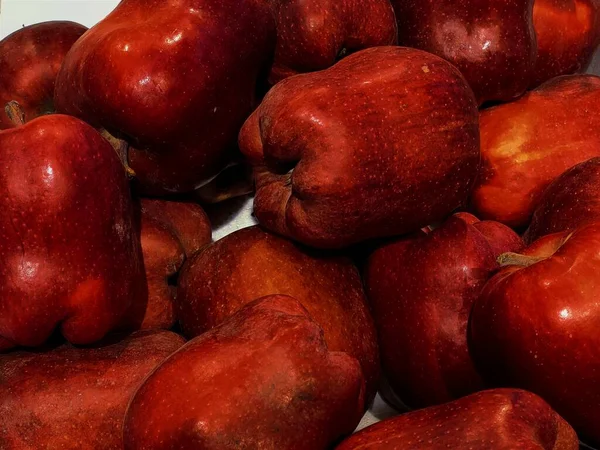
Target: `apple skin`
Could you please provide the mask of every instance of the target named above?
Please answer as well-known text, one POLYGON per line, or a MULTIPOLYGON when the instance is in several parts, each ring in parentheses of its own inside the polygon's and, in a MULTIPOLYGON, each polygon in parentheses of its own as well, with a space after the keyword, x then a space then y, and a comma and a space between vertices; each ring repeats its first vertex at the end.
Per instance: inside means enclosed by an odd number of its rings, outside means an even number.
POLYGON ((499 267, 495 259, 500 253, 521 250, 523 243, 517 234, 507 227, 497 223, 499 247, 504 247, 499 251, 476 226, 487 222, 473 222, 474 216, 457 214, 429 233, 418 232, 413 236, 384 244, 374 251, 367 263, 364 279, 378 332, 383 371, 389 385, 405 406, 419 408, 443 403, 482 389, 483 383, 475 368, 467 344, 468 321, 471 307, 487 281, 499 267), (499 229, 509 238, 504 239, 499 229))
POLYGON ((531 87, 535 87, 548 80, 557 76, 584 72, 587 68, 600 41, 600 3, 596 0, 535 0, 533 12, 533 21, 537 39, 538 53, 533 80, 531 87))
POLYGON ((0 356, 0 440, 3 450, 50 449, 73 450, 122 450, 122 424, 129 401, 145 377, 167 357, 183 345, 184 339, 175 333, 164 331, 142 331, 123 338, 115 335, 92 347, 78 348, 65 344, 56 348, 33 352, 27 351, 15 352, 0 356))
POLYGON ((226 166, 240 128, 255 106, 255 93, 258 76, 274 52, 275 28, 271 10, 264 0, 122 0, 112 13, 93 27, 68 53, 56 82, 55 101, 58 111, 81 118, 97 127, 103 127, 116 136, 125 138, 129 144, 129 164, 135 172, 139 190, 154 195, 177 192, 189 192, 208 182, 226 166))
POLYGON ((347 53, 371 47, 391 45, 396 45, 398 37, 394 12, 389 0, 268 0, 272 6, 277 28, 277 41, 274 62, 268 80, 273 84, 292 75, 325 69, 333 65, 339 58, 347 53))
MULTIPOLYGON (((25 114, 26 119, 30 120, 54 110, 53 101, 55 82, 58 73, 65 56, 75 41, 88 30, 84 26, 73 22, 63 21, 51 21, 28 26, 18 30, 3 39, 0 43, 0 109, 3 110, 4 106, 11 101, 17 101, 25 114)), ((15 126, 3 112, 0 116, 0 129, 11 128, 15 126)))
POLYGON ((526 227, 543 192, 554 179, 573 166, 590 158, 600 155, 600 115, 594 112, 600 100, 600 78, 592 75, 573 75, 556 78, 544 84, 515 102, 494 107, 481 112, 481 150, 483 163, 480 176, 472 194, 471 203, 476 215, 482 218, 502 222, 514 228, 526 227), (577 108, 571 107, 576 102, 577 108))
POLYGON ((194 339, 168 359, 148 377, 132 399, 126 415, 124 429, 124 449, 217 449, 232 448, 296 450, 324 450, 335 441, 353 431, 362 416, 364 381, 358 361, 344 353, 328 351, 322 330, 298 301, 286 296, 275 295, 260 299, 248 305, 218 327, 194 339))
POLYGON ((600 370, 600 331, 597 324, 600 319, 598 274, 600 257, 600 222, 583 225, 573 232, 556 233, 539 239, 522 252, 531 265, 508 265, 490 280, 474 305, 471 315, 471 347, 479 372, 492 384, 513 386, 530 390, 541 396, 579 432, 582 439, 588 439, 594 444, 600 444, 600 412, 597 407, 600 402, 600 386, 597 381, 597 374, 600 370))
POLYGON ((446 448, 460 450, 476 449, 505 450, 523 449, 534 450, 579 450, 579 444, 576 433, 568 423, 562 418, 541 398, 529 392, 516 389, 494 389, 473 394, 453 402, 398 416, 375 424, 353 435, 337 446, 335 450, 425 450, 446 448))
POLYGON ((308 245, 323 248, 340 248, 369 239, 407 233, 444 218, 466 200, 479 168, 478 112, 473 94, 458 70, 442 59, 419 50, 397 47, 377 47, 354 53, 328 69, 283 80, 270 90, 259 107, 246 122, 240 133, 240 148, 254 166, 257 190, 254 206, 256 217, 264 227, 308 245))
POLYGON ((144 295, 144 276, 139 231, 136 225, 128 180, 124 169, 114 150, 95 129, 75 118, 61 115, 46 115, 21 126, 0 132, 0 188, 3 194, 0 204, 0 277, 3 281, 0 290, 0 350, 16 345, 41 346, 57 326, 68 341, 75 344, 89 344, 100 339, 120 322, 131 304, 144 295))
POLYGON ((375 397, 379 375, 379 359, 375 326, 369 310, 358 270, 348 258, 337 256, 329 256, 305 249, 285 239, 267 232, 258 227, 249 227, 232 233, 205 248, 186 262, 180 273, 176 303, 177 315, 183 331, 188 338, 197 336, 217 326, 248 303, 258 298, 274 294, 288 295, 300 301, 319 325, 323 328, 328 346, 331 350, 345 352, 355 357, 361 364, 366 381, 367 401, 375 397))
POLYGON ((536 37, 533 25, 533 0, 392 0, 398 22, 399 40, 400 45, 417 48, 433 53, 453 63, 463 74, 475 93, 479 104, 489 101, 511 101, 524 93, 529 85, 534 72, 537 54, 536 37))
POLYGON ((596 157, 581 163, 566 171, 551 184, 544 192, 534 212, 531 223, 524 236, 526 242, 533 242, 543 236, 563 231, 570 231, 587 222, 600 221, 600 158, 596 157))

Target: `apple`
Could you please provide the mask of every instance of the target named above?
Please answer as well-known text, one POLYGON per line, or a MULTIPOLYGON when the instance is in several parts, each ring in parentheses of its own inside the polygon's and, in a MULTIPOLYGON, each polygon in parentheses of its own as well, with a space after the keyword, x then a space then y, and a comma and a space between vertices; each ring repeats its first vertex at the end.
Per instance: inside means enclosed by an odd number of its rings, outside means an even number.
POLYGON ((586 222, 593 221, 600 221, 600 158, 596 157, 583 162, 566 171, 553 182, 544 192, 536 207, 531 223, 524 236, 527 242, 532 242, 545 235, 563 231, 571 231, 586 222))
POLYGON ((257 190, 254 206, 256 217, 264 227, 308 245, 323 248, 340 248, 372 238, 391 236, 411 232, 443 218, 465 202, 479 168, 478 110, 473 94, 458 70, 442 59, 419 50, 397 47, 377 47, 354 53, 328 69, 283 80, 270 90, 259 107, 245 123, 240 133, 240 148, 254 166, 257 190))
POLYGON ((145 193, 160 195, 168 193, 192 191, 214 178, 226 165, 235 144, 238 131, 254 107, 257 79, 274 52, 275 26, 269 5, 264 0, 171 0, 144 2, 137 0, 122 0, 112 13, 93 27, 69 51, 56 81, 55 100, 57 111, 79 117, 96 126, 105 128, 111 135, 128 143, 128 163, 135 173, 138 188, 145 193))
POLYGON ((576 434, 570 425, 562 418, 541 398, 529 392, 516 389, 495 389, 477 393, 452 402, 405 414, 377 423, 353 435, 337 446, 335 450, 398 450, 402 449, 423 450, 448 448, 459 450, 477 449, 500 450, 527 449, 550 450, 579 450, 579 443, 576 434))
POLYGON ((257 227, 250 227, 232 233, 205 248, 186 262, 180 274, 176 302, 177 316, 185 335, 190 338, 200 335, 217 326, 244 306, 255 299, 272 294, 285 294, 297 299, 323 329, 326 342, 331 350, 345 352, 355 357, 361 364, 367 385, 367 400, 371 400, 376 392, 379 375, 379 362, 375 327, 369 311, 360 276, 355 266, 345 257, 315 253, 257 227))
POLYGON ((580 226, 574 231, 551 234, 536 241, 520 254, 508 253, 501 256, 500 260, 505 267, 487 283, 481 295, 474 304, 470 319, 471 347, 478 368, 487 381, 495 385, 508 385, 530 390, 541 396, 576 429, 582 438, 600 445, 600 411, 597 407, 600 402, 600 385, 596 376, 600 369, 600 313, 598 273, 600 269, 600 221, 580 226))
POLYGON ((62 115, 46 115, 20 126, 0 132, 0 188, 3 193, 0 204, 0 349, 16 346, 40 346, 57 327, 67 340, 75 344, 87 344, 97 341, 117 326, 131 304, 144 295, 144 278, 139 231, 134 219, 134 212, 126 173, 114 150, 95 129, 78 119, 62 115))
POLYGON ((435 54, 449 61, 459 68, 473 89, 480 105, 489 101, 511 101, 525 92, 534 74, 537 52, 536 37, 533 25, 533 8, 534 0, 480 0, 476 1, 460 0, 392 0, 398 22, 399 40, 400 45, 418 48, 435 54))
POLYGON ((573 75, 553 79, 515 102, 498 106, 482 111, 480 120, 481 134, 481 150, 483 162, 480 176, 472 194, 471 204, 478 217, 502 222, 514 228, 527 226, 544 189, 567 169, 590 158, 600 155, 600 114, 595 113, 600 99, 600 77, 589 75, 573 75))
MULTIPOLYGON (((85 32, 87 28, 77 23, 65 21, 51 21, 23 27, 3 39, 0 43, 0 104, 2 108, 11 101, 16 101, 21 107, 27 120, 31 120, 37 117, 54 111, 53 101, 55 81, 64 58, 71 47, 85 32)), ((0 114, 0 129, 14 128, 14 123, 4 114, 0 114)))
POLYGON ((474 366, 467 344, 467 326, 471 307, 487 281, 499 267, 496 260, 500 253, 520 250, 524 245, 516 233, 502 224, 478 221, 474 216, 462 213, 450 218, 439 227, 427 233, 420 231, 412 236, 383 244, 371 254, 366 266, 365 279, 368 295, 377 327, 384 375, 395 396, 387 396, 391 402, 397 395, 405 406, 419 408, 443 403, 479 390, 484 386, 474 366), (479 231, 483 224, 483 231, 494 230, 496 234, 486 234, 479 231))
POLYGON ((170 357, 146 379, 134 396, 128 408, 124 424, 124 449, 219 449, 228 448, 310 450, 324 449, 343 436, 352 432, 362 416, 364 382, 358 361, 347 354, 328 350, 323 337, 323 331, 311 318, 299 302, 289 297, 276 295, 260 299, 248 305, 218 327, 194 339, 170 357))
POLYGON ((269 78, 273 84, 291 75, 325 69, 350 52, 376 46, 395 45, 397 41, 397 30, 394 12, 389 0, 266 0, 271 4, 277 27, 277 41, 273 66, 269 78))
POLYGON ((42 351, 24 351, 14 352, 0 357, 0 441, 2 450, 52 449, 76 450, 122 449, 122 425, 128 403, 145 377, 168 356, 179 348, 184 342, 183 338, 175 333, 164 331, 151 332, 143 330, 128 337, 113 336, 92 347, 78 348, 68 344, 42 351))

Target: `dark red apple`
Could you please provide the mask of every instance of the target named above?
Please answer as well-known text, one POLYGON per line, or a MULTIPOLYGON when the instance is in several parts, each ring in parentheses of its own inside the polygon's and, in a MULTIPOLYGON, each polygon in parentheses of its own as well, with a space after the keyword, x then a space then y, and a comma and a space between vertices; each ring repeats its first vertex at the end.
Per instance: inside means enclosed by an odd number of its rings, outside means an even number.
POLYGON ((272 294, 283 294, 291 296, 301 302, 315 320, 323 328, 326 342, 331 350, 345 352, 355 357, 361 364, 367 384, 367 399, 372 399, 376 392, 379 375, 379 363, 375 328, 369 310, 358 271, 349 259, 312 252, 257 227, 252 227, 237 231, 206 247, 194 257, 187 261, 180 274, 176 301, 178 318, 186 337, 195 337, 217 326, 244 306, 255 299, 272 294))
POLYGON ((524 237, 529 243, 545 235, 563 231, 571 231, 586 222, 595 221, 600 221, 600 158, 597 157, 576 165, 557 178, 544 192, 536 208, 530 225, 524 237))
POLYGON ((299 73, 321 70, 329 67, 348 53, 375 46, 395 45, 397 41, 397 30, 394 12, 389 0, 267 0, 271 5, 275 17, 277 29, 277 42, 274 61, 269 79, 273 84, 289 76, 299 73))
POLYGON ((0 447, 4 450, 33 450, 46 449, 79 450, 122 449, 122 425, 128 403, 145 377, 167 357, 181 347, 185 339, 175 333, 163 331, 152 332, 146 331, 133 334, 129 337, 113 336, 92 347, 77 348, 68 344, 38 352, 21 351, 0 356, 0 447))
POLYGON ((255 166, 257 192, 254 206, 257 219, 267 228, 311 246, 326 248, 339 248, 368 239, 407 233, 444 218, 465 201, 479 167, 478 111, 473 94, 458 71, 447 62, 435 56, 418 50, 396 47, 379 47, 361 51, 345 58, 329 69, 284 80, 269 91, 261 105, 246 122, 240 133, 240 148, 255 166))
POLYGON ((482 111, 480 120, 481 132, 482 171, 472 195, 472 206, 479 217, 499 221, 513 227, 526 227, 543 192, 554 179, 573 166, 590 158, 600 155, 600 117, 597 106, 600 102, 600 78, 592 75, 575 75, 557 78, 544 84, 515 102, 498 106, 482 111))
POLYGON ((378 331, 383 371, 389 385, 404 404, 416 408, 439 404, 466 395, 482 388, 483 384, 474 366, 467 344, 467 326, 471 307, 487 281, 498 268, 496 257, 502 252, 521 250, 523 243, 516 233, 502 224, 478 221, 473 215, 457 214, 429 233, 418 232, 414 236, 384 244, 374 251, 368 261, 365 272, 367 291, 378 331), (496 233, 487 235, 478 228, 483 225, 484 232, 492 229, 496 233))
POLYGON ((133 398, 126 415, 124 430, 124 450, 143 449, 222 449, 231 448, 297 450, 325 449, 340 438, 352 432, 362 416, 364 382, 359 363, 347 354, 329 351, 323 338, 323 332, 297 300, 284 296, 270 296, 249 304, 220 326, 194 339, 168 359, 148 377, 133 398))
POLYGON ((36 119, 22 126, 0 132, 0 189, 3 193, 0 204, 0 349, 16 345, 35 346, 42 344, 57 326, 68 341, 77 344, 87 344, 99 340, 119 323, 130 305, 144 295, 144 277, 139 232, 136 226, 129 186, 125 171, 114 150, 96 130, 78 119, 61 115, 48 115, 36 119))
POLYGON ((597 407, 600 403, 600 386, 597 375, 600 371, 600 285, 597 280, 600 269, 600 223, 596 222, 578 228, 573 232, 565 232, 549 235, 538 240, 520 254, 508 253, 500 257, 506 267, 491 279, 474 305, 471 316, 471 344, 476 363, 482 374, 490 383, 514 386, 530 390, 543 397, 554 408, 585 438, 596 444, 600 444, 600 411, 597 407))
MULTIPOLYGON (((51 21, 28 26, 18 30, 3 39, 0 43, 0 111, 11 101, 19 102, 27 120, 31 120, 39 116, 54 111, 53 101, 55 82, 58 73, 65 56, 73 44, 88 29, 82 25, 73 22, 61 21, 51 21)), ((3 112, 0 116, 0 129, 12 128, 14 125, 3 112)))
POLYGON ((58 111, 77 116, 126 140, 130 144, 128 160, 143 191, 155 194, 191 191, 207 182, 225 167, 241 126, 254 107, 257 78, 274 51, 275 28, 270 6, 263 0, 122 0, 112 13, 92 28, 68 53, 56 82, 55 101, 58 111))
POLYGON ((443 449, 466 450, 476 449, 499 450, 529 449, 534 450, 579 450, 579 443, 576 434, 570 425, 562 418, 541 398, 529 392, 515 389, 498 389, 480 392, 456 401, 391 418, 371 426, 355 434, 337 446, 335 450, 420 450, 443 449))
POLYGON ((537 54, 536 37, 533 25, 533 0, 392 0, 398 22, 399 40, 400 45, 418 48, 435 54, 451 62, 459 68, 473 89, 480 104, 489 101, 509 101, 523 94, 531 82, 534 72, 537 54))

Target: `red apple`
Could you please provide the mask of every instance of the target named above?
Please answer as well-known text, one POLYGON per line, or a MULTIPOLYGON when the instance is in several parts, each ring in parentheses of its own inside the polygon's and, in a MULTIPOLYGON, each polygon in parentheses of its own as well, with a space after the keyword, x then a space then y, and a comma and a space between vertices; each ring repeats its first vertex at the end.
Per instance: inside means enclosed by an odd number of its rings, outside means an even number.
POLYGON ((399 44, 426 50, 451 62, 459 68, 473 89, 480 104, 489 101, 509 101, 523 94, 529 85, 534 74, 537 53, 536 38, 533 26, 533 0, 392 0, 398 22, 399 44))
POLYGON ((576 231, 552 234, 538 240, 520 254, 508 253, 500 257, 506 267, 491 279, 474 305, 471 316, 471 341, 473 354, 482 373, 491 383, 519 387, 530 390, 541 396, 579 432, 581 437, 600 445, 600 411, 597 407, 600 403, 600 386, 597 375, 600 371, 600 309, 600 285, 597 280, 600 269, 600 222, 580 226, 576 231))
POLYGON ((277 42, 274 62, 269 79, 274 84, 282 79, 294 74, 325 69, 334 64, 336 60, 350 52, 376 46, 395 45, 397 41, 397 30, 394 12, 389 0, 268 0, 272 7, 277 26, 277 42))
POLYGON ((586 222, 595 221, 600 221, 600 158, 597 157, 576 165, 557 178, 544 192, 536 208, 530 225, 524 237, 529 243, 545 235, 563 231, 571 231, 586 222))
POLYGON ((391 236, 414 231, 432 222, 440 220, 465 201, 479 167, 478 113, 474 96, 459 72, 450 64, 435 56, 418 50, 396 47, 379 47, 361 51, 345 58, 329 69, 284 80, 271 89, 260 106, 246 122, 240 133, 240 148, 255 166, 257 192, 254 206, 257 219, 267 228, 311 246, 326 248, 339 248, 371 238, 391 236))
MULTIPOLYGON (((75 41, 88 29, 74 22, 58 21, 41 23, 25 27, 16 31, 3 39, 0 43, 0 110, 11 101, 17 101, 22 108, 27 120, 31 120, 39 116, 54 111, 53 98, 56 78, 64 58, 75 41)), ((12 128, 14 124, 4 114, 0 114, 0 129, 12 128)))
POLYGON ((372 399, 376 392, 379 375, 379 363, 375 328, 369 310, 358 271, 349 259, 337 256, 330 256, 308 251, 287 240, 264 231, 256 226, 237 231, 206 247, 194 257, 187 261, 180 274, 176 302, 178 318, 185 334, 191 338, 199 335, 217 326, 244 306, 255 299, 272 294, 283 294, 291 296, 301 302, 315 320, 324 330, 326 342, 331 350, 345 352, 355 357, 361 364, 367 384, 367 399, 372 399))
POLYGON ((515 102, 498 106, 482 111, 480 120, 481 132, 482 170, 472 195, 472 204, 479 217, 499 221, 514 227, 523 227, 527 225, 544 190, 551 182, 569 168, 594 156, 600 156, 600 114, 596 113, 600 99, 600 77, 589 75, 575 75, 557 78, 544 84, 515 102))
POLYGON ((513 389, 498 389, 480 392, 453 402, 406 414, 377 423, 355 434, 337 446, 335 450, 418 450, 445 449, 466 450, 475 449, 498 450, 530 449, 543 450, 579 450, 579 443, 576 434, 569 424, 563 419, 541 398, 529 392, 513 389))
POLYGON ((0 447, 4 450, 34 450, 43 449, 78 450, 122 449, 122 425, 128 403, 145 377, 168 356, 179 348, 184 342, 183 338, 173 332, 138 332, 126 338, 115 336, 94 347, 77 348, 67 344, 41 352, 17 352, 0 356, 0 447))
POLYGON ((257 79, 274 49, 274 21, 268 4, 262 0, 122 0, 112 13, 92 28, 68 53, 56 82, 55 101, 59 111, 79 117, 98 127, 102 127, 130 143, 128 160, 143 191, 155 194, 190 191, 203 185, 225 167, 239 129, 254 107, 257 79))
POLYGON ((141 250, 126 173, 114 150, 96 130, 78 119, 61 115, 48 115, 36 119, 22 126, 0 132, 0 188, 3 193, 0 206, 0 349, 15 345, 34 346, 42 344, 57 326, 68 341, 77 344, 85 344, 97 341, 118 324, 129 306, 143 294, 144 279, 141 250))
POLYGON ((471 307, 484 285, 498 267, 496 259, 500 252, 521 250, 523 243, 514 231, 500 224, 492 223, 498 233, 488 237, 477 228, 490 222, 479 222, 473 215, 457 214, 429 233, 420 232, 411 237, 383 244, 369 258, 365 273, 368 295, 378 330, 383 369, 387 382, 404 404, 414 408, 439 404, 465 395, 482 388, 483 384, 474 366, 467 344, 467 325, 471 307), (503 247, 500 251, 495 246, 503 247))
POLYGON ((300 303, 286 296, 269 296, 248 305, 220 326, 196 338, 170 357, 146 379, 131 401, 126 416, 124 428, 124 450, 143 449, 221 449, 228 448, 309 450, 324 449, 341 437, 352 432, 362 416, 364 382, 358 362, 346 354, 329 351, 323 339, 323 331, 309 316, 300 303))

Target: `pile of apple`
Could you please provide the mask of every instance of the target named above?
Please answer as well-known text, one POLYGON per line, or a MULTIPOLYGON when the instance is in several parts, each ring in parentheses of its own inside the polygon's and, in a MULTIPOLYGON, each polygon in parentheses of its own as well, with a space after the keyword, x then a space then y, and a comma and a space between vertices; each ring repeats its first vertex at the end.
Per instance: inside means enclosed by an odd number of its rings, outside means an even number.
POLYGON ((600 40, 600 0, 387 0, 122 0, 113 12, 91 29, 69 22, 47 22, 23 28, 0 42, 0 129, 0 450, 46 449, 123 450, 531 449, 568 450, 600 443, 600 77, 583 74, 600 40), (227 210, 227 199, 254 190, 254 212, 260 225, 242 229, 212 243, 210 222, 200 203, 227 210), (404 413, 353 433, 378 392, 404 413))

